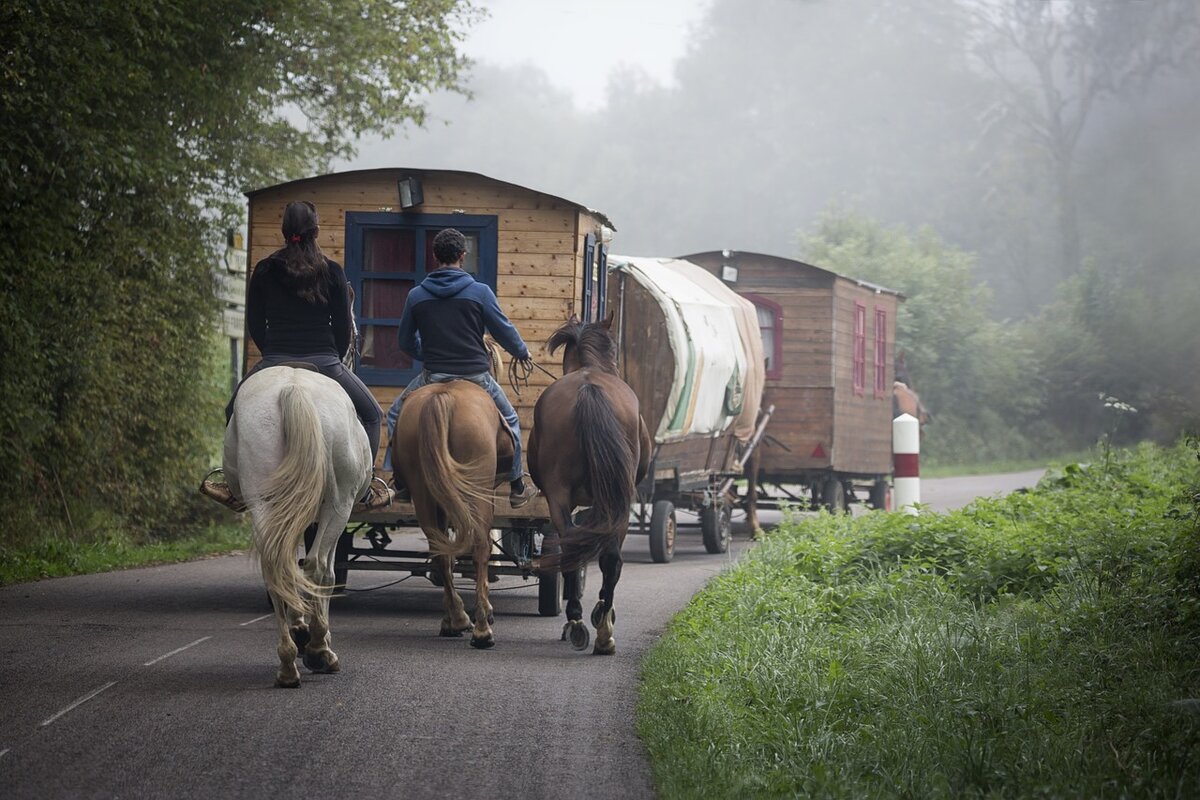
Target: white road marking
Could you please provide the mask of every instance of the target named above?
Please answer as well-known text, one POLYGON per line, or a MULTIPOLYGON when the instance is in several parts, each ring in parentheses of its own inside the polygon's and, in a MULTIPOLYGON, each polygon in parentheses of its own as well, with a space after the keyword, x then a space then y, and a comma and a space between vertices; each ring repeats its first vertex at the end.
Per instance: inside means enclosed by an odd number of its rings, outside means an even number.
POLYGON ((6 748, 2 750, 0 750, 0 758, 1 758, 10 751, 10 748, 6 748))
POLYGON ((274 616, 273 612, 272 614, 267 614, 243 623, 240 623, 239 626, 247 626, 253 624, 257 622, 274 616))
POLYGON ((47 726, 74 709, 94 698, 101 693, 116 684, 116 681, 110 681, 77 700, 40 723, 40 727, 47 726))
POLYGON ((202 638, 167 653, 149 661, 145 662, 144 666, 149 666, 188 649, 205 641, 212 638, 210 635, 202 638))

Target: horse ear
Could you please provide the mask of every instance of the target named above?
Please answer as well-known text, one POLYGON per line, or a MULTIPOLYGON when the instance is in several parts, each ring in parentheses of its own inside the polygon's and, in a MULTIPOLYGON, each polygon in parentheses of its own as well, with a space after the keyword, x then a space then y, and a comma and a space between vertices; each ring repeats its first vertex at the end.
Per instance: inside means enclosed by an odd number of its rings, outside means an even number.
POLYGON ((573 311, 572 313, 567 321, 567 325, 575 325, 579 324, 579 320, 576 314, 573 311))
POLYGON ((615 317, 615 309, 609 309, 607 314, 605 318, 601 324, 606 330, 610 330, 615 317))

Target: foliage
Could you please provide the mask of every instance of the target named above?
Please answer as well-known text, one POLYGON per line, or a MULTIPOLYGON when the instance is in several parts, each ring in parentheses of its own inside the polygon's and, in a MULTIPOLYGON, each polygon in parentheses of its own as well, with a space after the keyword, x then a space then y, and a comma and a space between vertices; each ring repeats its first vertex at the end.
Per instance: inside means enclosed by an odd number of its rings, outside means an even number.
POLYGON ((1119 454, 1106 465, 1068 465, 1030 492, 980 502, 953 514, 839 516, 792 522, 774 533, 734 569, 714 580, 675 621, 645 665, 638 728, 650 751, 660 795, 727 797, 1173 796, 1200 780, 1194 754, 1200 742, 1197 659, 1200 655, 1200 454, 1195 441, 1166 450, 1149 447, 1119 454))
POLYGON ((1022 326, 994 322, 989 315, 991 296, 987 286, 975 282, 973 256, 945 243, 927 227, 913 234, 900 227, 888 227, 848 209, 832 208, 820 217, 814 231, 800 242, 804 258, 840 274, 862 278, 901 292, 905 296, 897 313, 896 350, 905 354, 912 383, 935 418, 926 428, 922 445, 923 455, 935 462, 959 463, 1006 458, 1019 458, 1054 451, 1061 443, 1047 427, 1037 422, 1043 403, 1034 357, 1022 326))
POLYGON ((31 538, 39 520, 53 519, 78 536, 95 524, 129 524, 144 532, 195 517, 192 494, 220 431, 222 398, 210 379, 209 358, 216 307, 211 276, 219 232, 241 220, 236 189, 321 171, 332 156, 348 153, 351 135, 422 119, 421 91, 454 87, 464 60, 455 52, 455 21, 471 14, 468 0, 290 2, 138 0, 117 4, 60 0, 6 5, 0 15, 0 255, 7 268, 0 277, 0 385, 6 414, 0 424, 0 458, 8 541, 31 538))
POLYGON ((92 573, 190 560, 212 554, 225 554, 250 548, 250 532, 245 524, 223 524, 213 523, 180 536, 176 531, 166 538, 134 537, 114 529, 90 538, 46 535, 23 544, 0 549, 0 586, 47 578, 92 573))

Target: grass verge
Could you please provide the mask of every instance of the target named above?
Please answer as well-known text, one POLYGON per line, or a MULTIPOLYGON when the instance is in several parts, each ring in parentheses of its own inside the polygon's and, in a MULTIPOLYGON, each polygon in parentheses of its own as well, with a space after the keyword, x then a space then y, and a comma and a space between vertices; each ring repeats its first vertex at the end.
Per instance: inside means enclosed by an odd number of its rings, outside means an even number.
POLYGON ((1035 491, 977 503, 961 511, 916 517, 878 512, 855 518, 826 516, 781 526, 735 568, 715 579, 678 618, 645 664, 638 711, 638 729, 648 748, 660 797, 1170 797, 1194 795, 1200 785, 1200 536, 1196 526, 1200 467, 1194 442, 1166 450, 1147 447, 1107 458, 1101 466, 1054 471, 1035 491))
POLYGON ((184 561, 204 556, 247 549, 250 544, 250 533, 247 524, 214 524, 181 538, 163 539, 150 538, 143 540, 124 534, 112 532, 82 540, 59 534, 50 534, 34 542, 0 548, 0 586, 41 579, 184 561))

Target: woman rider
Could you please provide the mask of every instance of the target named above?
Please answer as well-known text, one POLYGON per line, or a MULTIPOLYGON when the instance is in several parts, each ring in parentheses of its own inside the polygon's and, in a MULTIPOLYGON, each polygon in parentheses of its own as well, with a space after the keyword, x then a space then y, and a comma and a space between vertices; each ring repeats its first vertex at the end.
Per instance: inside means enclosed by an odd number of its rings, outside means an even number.
MULTIPOLYGON (((352 322, 346 276, 340 265, 324 256, 317 242, 320 220, 313 204, 304 200, 289 203, 284 212, 282 227, 285 246, 256 264, 248 285, 246 315, 248 331, 263 358, 250 372, 291 362, 305 362, 340 384, 349 396, 364 427, 372 456, 378 452, 382 410, 366 386, 355 374, 343 367, 342 361, 352 342, 352 322)), ((392 492, 381 479, 374 479, 355 511, 384 507, 391 502, 392 492)), ((237 511, 246 508, 225 483, 205 480, 200 487, 203 493, 237 511)), ((227 424, 232 415, 237 388, 226 409, 227 424)))

